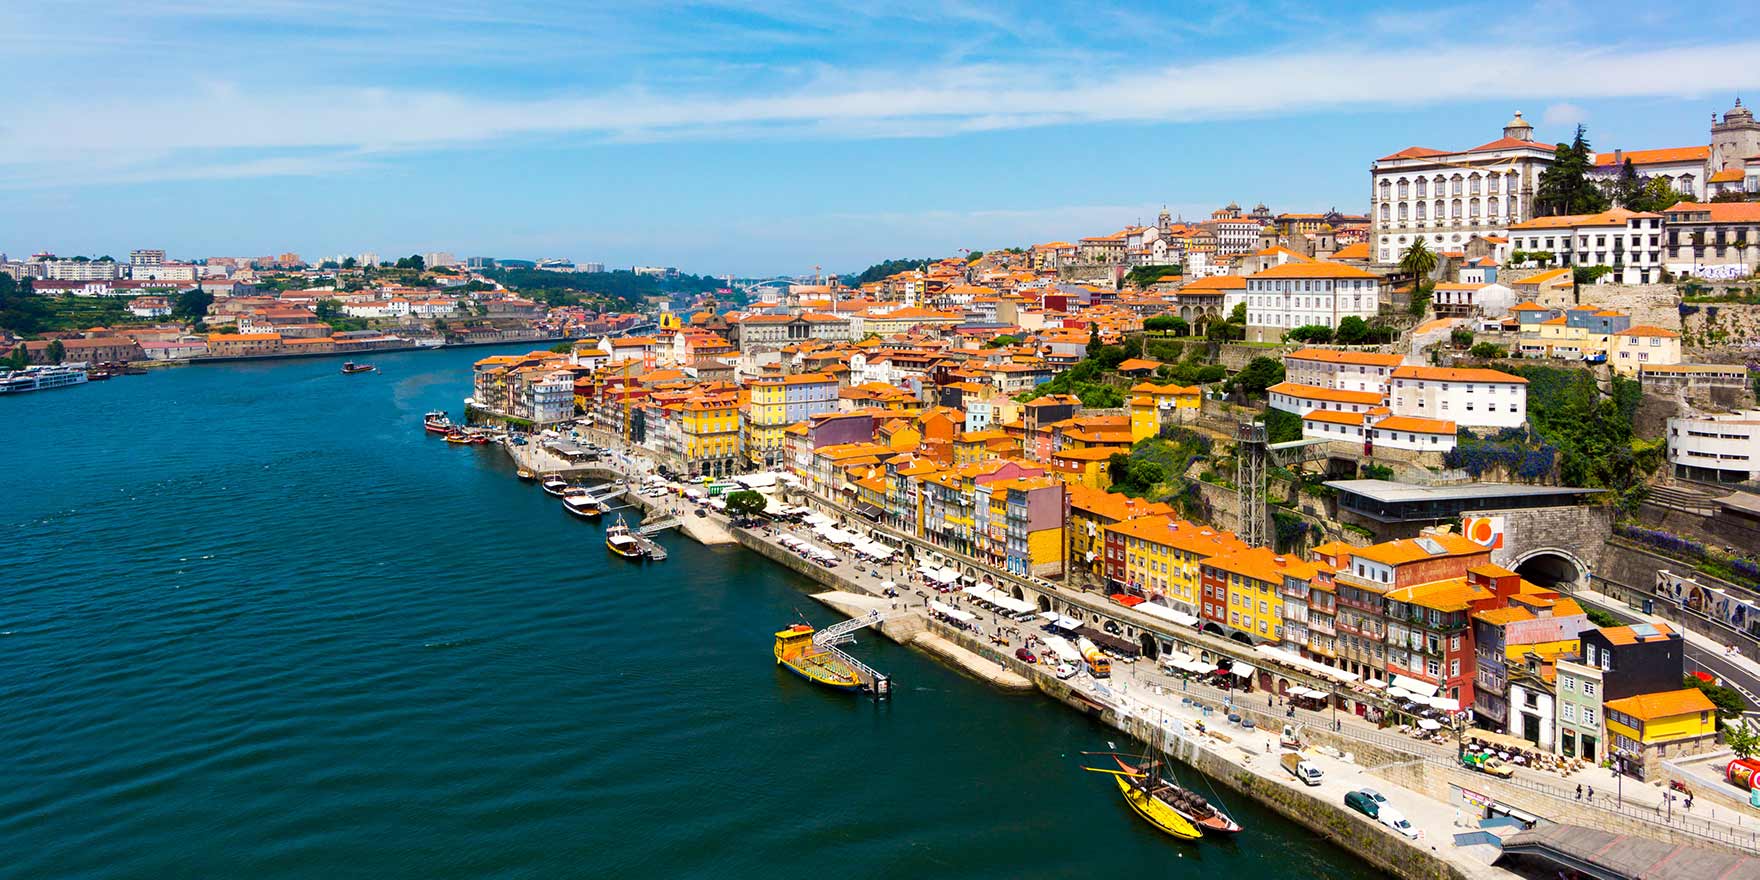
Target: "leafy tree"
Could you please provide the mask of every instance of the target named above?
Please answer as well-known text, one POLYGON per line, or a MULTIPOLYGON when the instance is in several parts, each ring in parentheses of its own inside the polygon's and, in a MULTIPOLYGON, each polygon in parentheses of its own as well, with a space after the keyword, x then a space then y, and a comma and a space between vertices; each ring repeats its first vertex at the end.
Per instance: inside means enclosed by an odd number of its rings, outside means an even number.
POLYGON ((1270 386, 1283 382, 1285 378, 1285 368, 1281 362, 1268 357, 1256 357, 1229 381, 1227 390, 1232 391, 1238 390, 1250 395, 1263 395, 1270 386))
POLYGON ((976 250, 969 253, 967 259, 967 263, 973 263, 980 259, 984 256, 985 252, 980 250, 976 250))
POLYGON ((1295 342, 1324 344, 1330 342, 1334 336, 1332 328, 1322 325, 1304 325, 1290 330, 1286 335, 1288 339, 1295 342))
POLYGON ((1245 303, 1239 303, 1232 309, 1230 314, 1227 319, 1227 322, 1244 326, 1247 322, 1247 308, 1245 303))
POLYGON ((46 351, 46 356, 49 363, 54 364, 60 364, 64 361, 66 356, 65 347, 60 339, 54 339, 49 344, 46 351))
POLYGON ((1588 214, 1606 210, 1609 204, 1608 198, 1589 176, 1594 159, 1584 126, 1579 124, 1571 144, 1557 143, 1553 164, 1541 174, 1535 200, 1537 214, 1544 215, 1588 214))
POLYGON ((919 270, 927 266, 934 261, 926 259, 891 259, 872 265, 858 274, 851 283, 856 286, 884 279, 899 272, 919 270))
POLYGON ((347 257, 341 262, 340 267, 345 270, 352 270, 358 267, 357 260, 353 257, 347 257))
MULTIPOLYGON (((1661 178, 1649 178, 1644 184, 1643 189, 1634 203, 1626 206, 1631 210, 1647 212, 1661 212, 1683 201, 1684 195, 1667 181, 1661 178)), ((1741 194, 1737 193, 1738 201, 1741 194)))
POLYGON ((1590 622, 1598 627, 1616 627, 1622 625, 1622 621, 1609 612, 1596 607, 1585 607, 1585 613, 1590 622))
POLYGON ((1006 334, 1001 334, 984 343, 984 348, 998 348, 1017 345, 1021 343, 1021 338, 1017 336, 1006 334))
POLYGON ((1370 333, 1370 329, 1367 323, 1360 317, 1352 315, 1341 319, 1334 335, 1336 342, 1343 345, 1355 345, 1362 344, 1368 340, 1370 333))
POLYGON ((26 346, 22 341, 15 345, 5 358, 0 358, 0 367, 17 370, 25 368, 30 363, 28 351, 26 346))
POLYGON ((1156 315, 1143 320, 1143 329, 1147 332, 1166 335, 1172 330, 1174 321, 1180 319, 1169 315, 1156 315))
POLYGON ((214 303, 214 295, 198 287, 179 294, 172 310, 173 316, 183 321, 192 323, 201 321, 207 314, 209 307, 214 303))
POLYGON ((1287 411, 1274 408, 1267 410, 1265 420, 1268 441, 1274 443, 1289 442, 1302 439, 1302 421, 1300 416, 1287 411))
POLYGON ((318 268, 321 270, 329 270, 331 271, 339 269, 340 265, 335 260, 328 260, 321 262, 318 268))
POLYGON ((411 256, 398 259, 395 264, 395 268, 400 269, 421 271, 426 268, 424 258, 418 254, 412 254, 411 256))
POLYGON ((1104 346, 1098 328, 1098 323, 1091 324, 1091 332, 1086 348, 1086 355, 1091 358, 1097 356, 1104 346))
POLYGON ((1507 349, 1503 346, 1487 342, 1480 342, 1473 345, 1469 350, 1469 354, 1474 357, 1486 359, 1495 359, 1507 357, 1507 349))
POLYGON ((35 334, 46 328, 50 321, 50 310, 44 298, 33 294, 30 279, 19 280, 4 272, 0 272, 0 329, 10 330, 21 335, 35 334))
POLYGON ((1438 261, 1436 254, 1429 249, 1427 242, 1424 238, 1420 237, 1414 240, 1401 255, 1398 265, 1402 271, 1413 276, 1415 284, 1421 286, 1426 283, 1430 275, 1436 268, 1438 261))
POLYGON ((1468 348, 1474 343, 1474 332, 1464 329, 1455 329, 1451 331, 1450 337, 1451 345, 1456 348, 1468 348))
POLYGON ((1739 724, 1729 725, 1724 728, 1725 743, 1736 756, 1741 759, 1747 759, 1754 755, 1756 751, 1760 749, 1760 736, 1749 730, 1746 725, 1739 724))
POLYGON ((1182 337, 1190 334, 1191 327, 1188 321, 1182 317, 1175 316, 1171 318, 1169 329, 1172 335, 1182 337))
POLYGON ((327 320, 342 317, 344 313, 343 304, 340 300, 329 298, 318 300, 315 310, 317 317, 322 320, 327 320))
POLYGON ((767 507, 767 499, 759 492, 748 490, 739 490, 729 494, 725 499, 727 514, 736 519, 747 519, 760 513, 767 507))

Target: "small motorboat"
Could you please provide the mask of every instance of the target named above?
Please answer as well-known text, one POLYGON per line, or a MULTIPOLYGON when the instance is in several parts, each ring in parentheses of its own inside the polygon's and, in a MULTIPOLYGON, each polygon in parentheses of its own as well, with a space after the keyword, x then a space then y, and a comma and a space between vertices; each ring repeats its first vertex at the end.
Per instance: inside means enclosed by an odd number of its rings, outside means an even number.
POLYGON ((376 367, 370 364, 362 363, 358 364, 352 361, 347 361, 342 365, 341 372, 344 374, 352 374, 359 373, 376 372, 376 367))
POLYGON ((536 472, 524 467, 519 467, 516 471, 517 478, 523 481, 531 481, 536 479, 536 472))
POLYGON ((455 426, 451 422, 447 413, 443 411, 432 411, 425 414, 424 419, 424 428, 428 433, 447 434, 453 431, 455 426))
POLYGON ((454 444, 470 444, 475 442, 471 436, 461 431, 453 430, 447 433, 444 438, 446 442, 454 444))
POLYGON ((544 491, 551 495, 560 497, 564 495, 565 491, 570 488, 570 484, 559 476, 551 475, 543 478, 540 484, 544 491))

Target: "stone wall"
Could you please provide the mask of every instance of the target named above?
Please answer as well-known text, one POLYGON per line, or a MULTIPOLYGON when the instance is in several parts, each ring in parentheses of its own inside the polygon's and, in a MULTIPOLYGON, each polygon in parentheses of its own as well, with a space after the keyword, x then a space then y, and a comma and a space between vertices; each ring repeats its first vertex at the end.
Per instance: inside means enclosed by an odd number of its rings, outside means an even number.
POLYGON ((1284 354, 1297 350, 1300 346, 1292 344, 1283 344, 1275 346, 1255 346, 1232 343, 1223 343, 1217 347, 1216 360, 1232 373, 1242 370, 1253 359, 1259 357, 1267 357, 1280 361, 1284 354))
POLYGON ((1492 551, 1492 562, 1513 569, 1535 551, 1552 550, 1573 562, 1579 584, 1586 584, 1589 574, 1600 569, 1604 549, 1611 530, 1611 510, 1604 506, 1583 504, 1574 506, 1525 510, 1493 510, 1468 512, 1466 516, 1496 516, 1504 518, 1504 537, 1502 546, 1492 551))
POLYGON ((1683 317, 1678 317, 1684 350, 1703 349, 1707 352, 1721 352, 1720 357, 1703 357, 1698 359, 1709 362, 1743 363, 1753 358, 1753 352, 1748 346, 1760 339, 1760 305, 1701 303, 1689 303, 1676 311, 1688 313, 1683 317))

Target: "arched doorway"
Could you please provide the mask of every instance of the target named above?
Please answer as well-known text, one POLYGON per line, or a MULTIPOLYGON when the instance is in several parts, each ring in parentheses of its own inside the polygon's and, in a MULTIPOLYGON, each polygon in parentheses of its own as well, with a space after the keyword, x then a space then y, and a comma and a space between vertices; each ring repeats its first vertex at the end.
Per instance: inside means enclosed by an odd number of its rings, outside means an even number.
POLYGON ((1252 646, 1252 642, 1251 637, 1245 633, 1240 631, 1236 631, 1228 637, 1244 645, 1252 646))
POLYGON ((1207 621, 1203 625, 1203 631, 1210 634, 1220 636, 1226 635, 1220 626, 1212 622, 1207 621))
POLYGON ((1012 592, 1013 598, 1017 600, 1024 600, 1024 594, 1023 589, 1017 585, 1013 587, 1012 592))
POLYGON ((1140 644, 1143 658, 1152 661, 1156 660, 1159 655, 1159 649, 1156 640, 1151 633, 1143 632, 1140 636, 1140 644))
MULTIPOLYGON (((1048 612, 1052 610, 1051 602, 1046 596, 1042 595, 1037 598, 1037 604, 1041 612, 1048 612)), ((1016 589, 1017 597, 1020 593, 1018 586, 1016 589)))
POLYGON ((1539 586, 1550 589, 1569 588, 1579 585, 1586 571, 1581 563, 1565 551, 1541 550, 1532 553, 1517 563, 1514 570, 1523 578, 1539 586))

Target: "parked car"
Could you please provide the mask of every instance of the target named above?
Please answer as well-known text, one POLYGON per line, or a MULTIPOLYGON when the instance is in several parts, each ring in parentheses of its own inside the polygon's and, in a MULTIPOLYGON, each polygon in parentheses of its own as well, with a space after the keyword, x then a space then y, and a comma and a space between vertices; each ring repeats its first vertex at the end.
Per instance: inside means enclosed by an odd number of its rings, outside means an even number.
POLYGON ((1387 803, 1387 798, 1375 790, 1370 788, 1361 788, 1356 791, 1370 798, 1379 806, 1387 803))
POLYGON ((1058 679, 1066 680, 1074 677, 1080 671, 1077 666, 1067 663, 1061 663, 1056 667, 1055 674, 1058 679))
POLYGON ((1372 819, 1378 818, 1381 804, 1362 791, 1349 791, 1344 797, 1344 804, 1349 808, 1355 810, 1372 819))
POLYGON ((1020 647, 1015 653, 1016 658, 1026 663, 1033 664, 1037 662, 1037 658, 1030 650, 1025 647, 1020 647))
POLYGON ((1379 822, 1405 837, 1415 840, 1418 835, 1417 830, 1407 818, 1390 806, 1382 806, 1376 818, 1379 822))
POLYGON ((693 510, 694 516, 699 517, 706 517, 707 515, 703 508, 699 507, 693 510))

